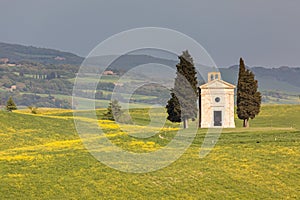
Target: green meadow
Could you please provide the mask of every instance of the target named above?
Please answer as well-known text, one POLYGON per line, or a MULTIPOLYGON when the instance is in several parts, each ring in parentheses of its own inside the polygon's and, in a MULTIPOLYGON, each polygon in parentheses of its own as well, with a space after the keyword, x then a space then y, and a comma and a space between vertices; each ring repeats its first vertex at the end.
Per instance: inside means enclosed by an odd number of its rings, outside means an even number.
MULTIPOLYGON (((72 110, 52 109, 40 109, 37 115, 30 114, 28 110, 20 110, 10 113, 0 110, 0 199, 300 199, 300 105, 264 105, 259 115, 254 120, 250 120, 250 129, 240 128, 243 121, 236 119, 236 129, 223 129, 222 133, 214 148, 205 158, 199 158, 199 151, 208 129, 199 129, 191 145, 180 158, 168 166, 157 171, 141 174, 126 173, 112 169, 98 161, 86 150, 75 129, 72 110)), ((123 131, 112 121, 102 120, 105 110, 96 110, 100 125, 109 139, 114 143, 129 151, 144 153, 158 150, 170 142, 179 128, 179 124, 166 123, 164 127, 160 129, 158 134, 146 139, 133 138, 123 131)), ((129 111, 136 124, 136 128, 127 126, 138 134, 149 121, 148 109, 136 109, 129 111)), ((147 130, 150 132, 160 128, 154 126, 147 130)), ((164 117, 164 112, 159 114, 164 117)))

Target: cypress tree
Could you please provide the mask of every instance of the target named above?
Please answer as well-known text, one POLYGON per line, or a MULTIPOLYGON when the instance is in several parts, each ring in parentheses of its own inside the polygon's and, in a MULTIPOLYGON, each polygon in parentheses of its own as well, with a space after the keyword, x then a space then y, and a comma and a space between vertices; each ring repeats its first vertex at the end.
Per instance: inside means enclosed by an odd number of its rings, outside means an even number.
POLYGON ((167 119, 172 122, 181 122, 181 111, 179 102, 177 98, 174 93, 175 92, 171 92, 171 97, 168 102, 166 107, 167 109, 168 116, 167 119))
POLYGON ((108 107, 107 110, 107 111, 104 115, 107 119, 115 121, 115 120, 119 120, 117 119, 122 115, 121 106, 120 106, 118 101, 116 100, 114 100, 110 102, 108 107))
POLYGON ((10 97, 7 102, 6 105, 6 110, 10 112, 12 112, 12 110, 17 110, 17 107, 15 103, 12 98, 13 97, 10 97))
POLYGON ((239 119, 244 120, 243 125, 243 127, 249 127, 249 118, 254 119, 256 115, 258 115, 260 111, 261 99, 261 93, 257 91, 258 87, 258 82, 259 81, 255 80, 255 75, 249 70, 245 68, 244 60, 240 57, 239 73, 237 91, 237 114, 239 118, 239 119))
POLYGON ((180 61, 176 66, 177 70, 175 79, 174 88, 171 92, 171 97, 166 107, 168 114, 168 119, 173 122, 179 122, 184 121, 184 128, 188 128, 188 119, 196 119, 198 110, 197 107, 198 94, 197 85, 197 73, 191 56, 187 50, 178 57, 180 61))

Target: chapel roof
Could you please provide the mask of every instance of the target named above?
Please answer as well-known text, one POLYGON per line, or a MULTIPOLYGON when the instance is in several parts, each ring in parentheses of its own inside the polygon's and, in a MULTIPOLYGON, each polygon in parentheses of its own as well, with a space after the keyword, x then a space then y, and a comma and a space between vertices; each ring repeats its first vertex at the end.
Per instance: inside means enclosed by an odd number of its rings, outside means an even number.
POLYGON ((198 86, 202 89, 234 89, 236 86, 227 82, 226 82, 222 80, 217 79, 213 80, 200 86, 198 86))

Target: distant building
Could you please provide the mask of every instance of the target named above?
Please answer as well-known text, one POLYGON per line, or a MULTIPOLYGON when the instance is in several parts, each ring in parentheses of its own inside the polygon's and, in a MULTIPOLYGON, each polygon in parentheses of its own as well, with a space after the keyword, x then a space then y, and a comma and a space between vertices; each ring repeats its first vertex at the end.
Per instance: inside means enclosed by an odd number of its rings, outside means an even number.
POLYGON ((66 60, 66 58, 58 56, 54 58, 54 59, 58 61, 62 61, 66 60))
POLYGON ((124 83, 116 82, 114 82, 114 85, 117 86, 124 86, 124 83))
POLYGON ((115 73, 113 71, 109 70, 108 71, 104 71, 103 74, 104 75, 114 75, 115 73))
POLYGON ((199 99, 199 126, 202 128, 235 128, 234 115, 234 92, 235 86, 222 80, 220 72, 209 72, 208 75, 208 83, 204 84, 199 87, 200 94, 199 99))
POLYGON ((16 85, 12 85, 10 89, 11 93, 12 92, 17 89, 17 86, 16 85))
POLYGON ((9 63, 9 58, 0 58, 0 63, 5 64, 9 63))

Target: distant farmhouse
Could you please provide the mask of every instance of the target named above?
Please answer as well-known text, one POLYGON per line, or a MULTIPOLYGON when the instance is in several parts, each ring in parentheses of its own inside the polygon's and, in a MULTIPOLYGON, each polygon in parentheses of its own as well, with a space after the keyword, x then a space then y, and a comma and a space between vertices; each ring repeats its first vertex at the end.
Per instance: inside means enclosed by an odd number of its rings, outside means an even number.
POLYGON ((9 58, 0 58, 0 64, 5 64, 9 63, 9 58))
POLYGON ((12 85, 10 89, 11 93, 12 92, 17 89, 17 86, 16 85, 12 85))
POLYGON ((5 89, 6 91, 13 92, 17 89, 17 86, 15 85, 10 86, 12 87, 6 88, 5 89))
POLYGON ((115 75, 115 73, 113 71, 109 70, 105 71, 104 70, 103 75, 115 75))
POLYGON ((54 60, 61 61, 67 60, 65 59, 67 58, 58 56, 54 58, 54 60))
POLYGON ((222 80, 220 72, 209 72, 208 75, 208 83, 204 84, 199 87, 199 127, 204 128, 235 128, 234 115, 234 92, 235 86, 222 80))

